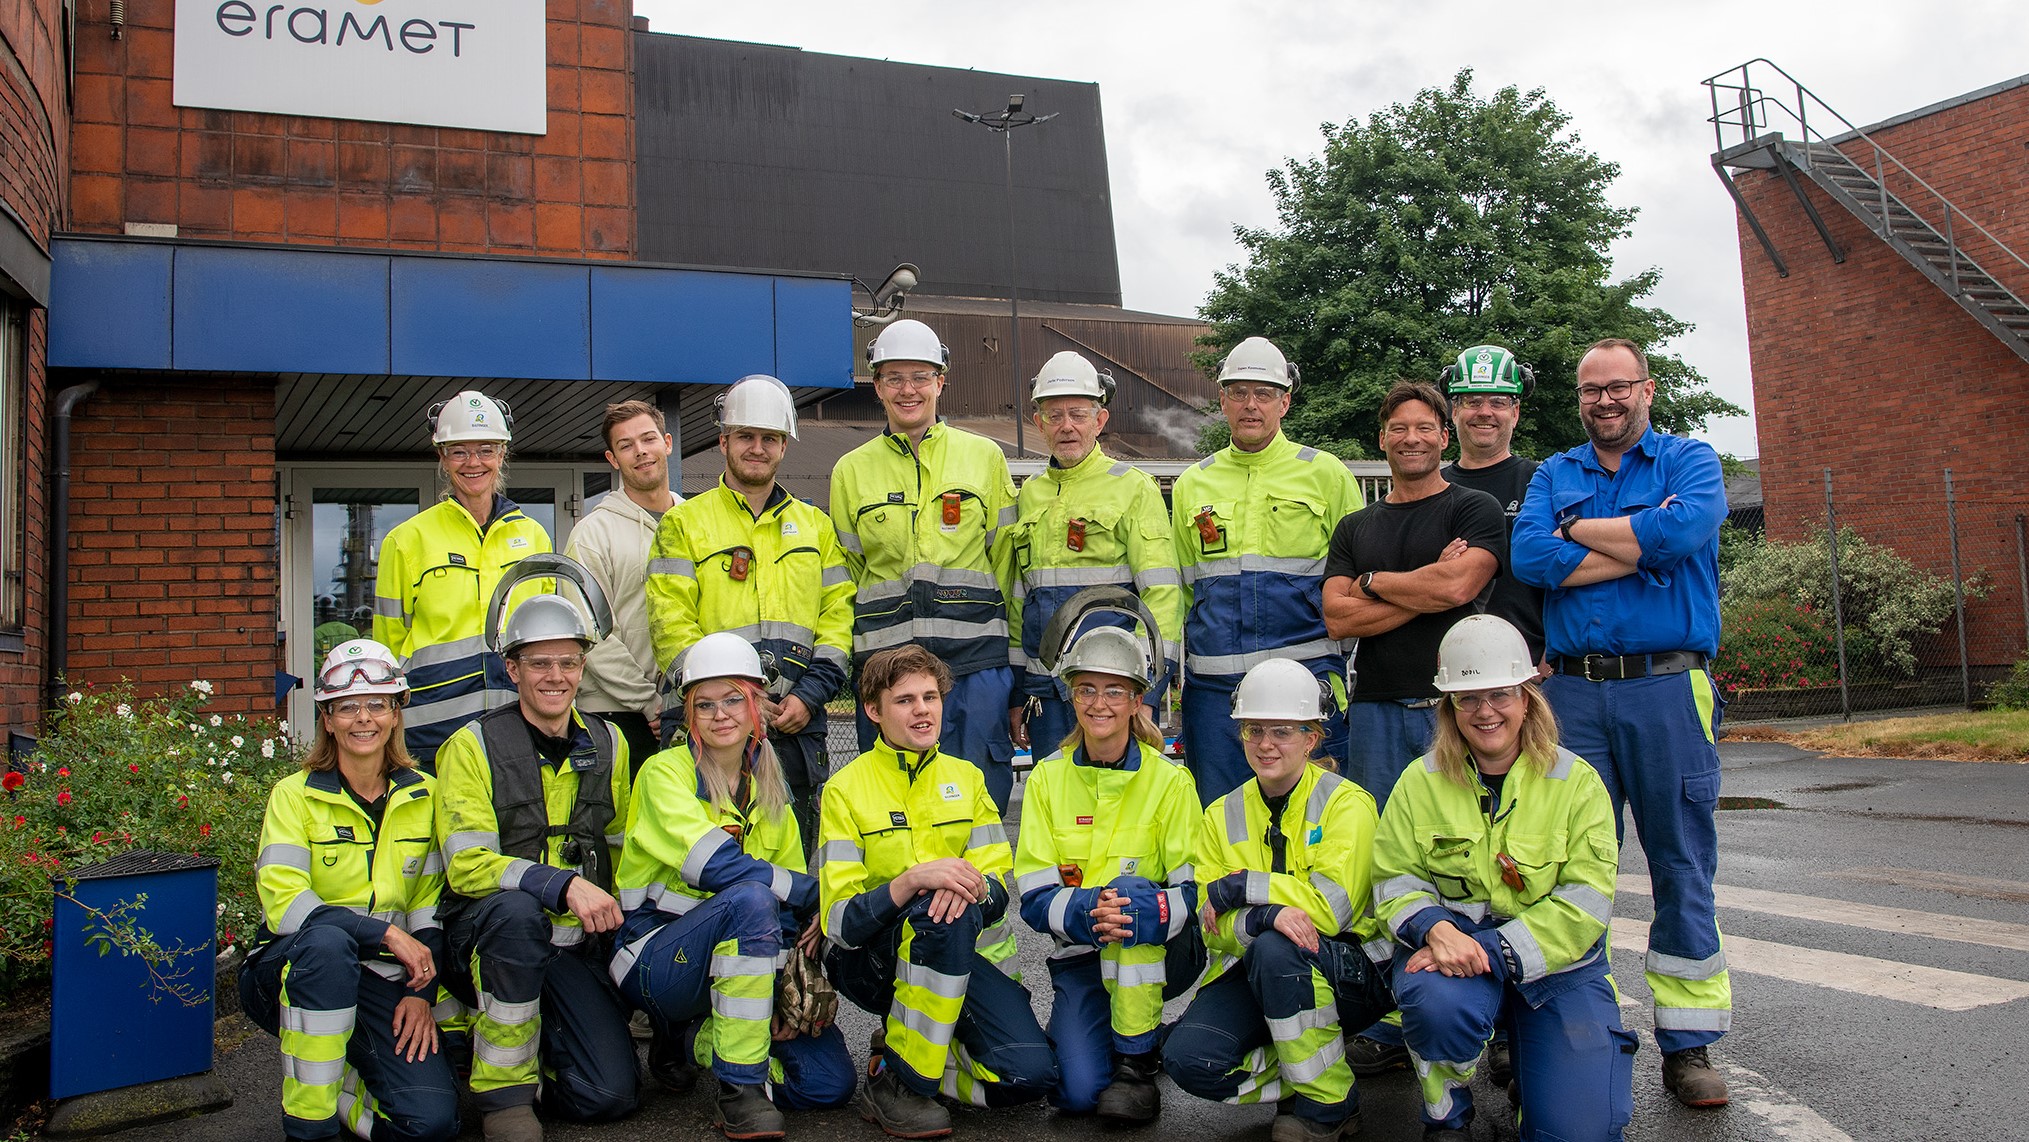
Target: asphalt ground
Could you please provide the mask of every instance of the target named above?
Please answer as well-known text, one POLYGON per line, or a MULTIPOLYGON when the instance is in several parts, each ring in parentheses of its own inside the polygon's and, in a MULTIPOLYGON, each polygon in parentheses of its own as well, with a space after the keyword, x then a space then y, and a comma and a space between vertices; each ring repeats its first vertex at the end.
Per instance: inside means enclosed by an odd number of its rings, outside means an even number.
MULTIPOLYGON (((1730 1107, 1697 1112, 1678 1106, 1662 1088, 1635 925, 1652 917, 1643 859, 1631 833, 1623 856, 1614 965, 1627 1023, 1642 1035, 1628 1139, 1728 1142, 2029 1138, 2029 867, 2029 766, 1827 758, 1778 744, 1722 742, 1720 913, 1733 967, 1736 1029, 1712 1050, 1734 1093, 1730 1107)), ((1005 1142, 1048 1137, 1184 1137, 1215 1142, 1265 1139, 1271 1108, 1223 1106, 1182 1095, 1164 1078, 1164 1114, 1151 1128, 1123 1129, 1033 1106, 955 1112, 957 1136, 1005 1142)), ((280 1072, 275 1041, 236 1016, 221 1023, 218 1070, 236 1094, 235 1106, 209 1116, 121 1133, 121 1142, 205 1142, 279 1136, 280 1072)), ((643 1109, 625 1122, 589 1127, 552 1123, 547 1134, 560 1142, 714 1137, 710 1083, 681 1098, 644 1083, 643 1109)), ((1403 1142, 1421 1137, 1414 1080, 1400 1070, 1360 1081, 1364 1140, 1403 1142)), ((791 1115, 791 1137, 874 1141, 878 1130, 849 1111, 791 1115)), ((1505 1098, 1480 1081, 1475 1140, 1515 1138, 1505 1098)), ((1023 930, 1021 964, 1044 1020, 1050 1003, 1041 939, 1023 930)), ((862 1063, 874 1018, 845 1005, 840 1022, 862 1063)), ((464 1138, 481 1137, 477 1116, 468 1110, 464 1138)))

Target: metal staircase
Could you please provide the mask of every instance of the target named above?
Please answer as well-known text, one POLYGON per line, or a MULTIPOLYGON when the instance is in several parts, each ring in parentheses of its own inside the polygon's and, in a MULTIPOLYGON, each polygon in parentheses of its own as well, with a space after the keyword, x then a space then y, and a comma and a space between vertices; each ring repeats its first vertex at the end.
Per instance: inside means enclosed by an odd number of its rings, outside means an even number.
POLYGON ((1972 257, 1969 244, 1994 268, 2029 289, 2029 263, 1774 63, 1758 58, 1703 81, 1710 94, 1717 151, 1711 156, 1714 169, 1778 273, 1788 277, 1788 267, 1735 184, 1733 171, 1771 170, 1785 180, 1836 263, 1846 257, 1798 180, 1799 173, 1856 217, 2024 361, 2029 361, 2029 303, 1972 257), (1837 133, 1827 137, 1820 128, 1832 127, 1837 133), (1781 129, 1769 130, 1771 118, 1781 129))

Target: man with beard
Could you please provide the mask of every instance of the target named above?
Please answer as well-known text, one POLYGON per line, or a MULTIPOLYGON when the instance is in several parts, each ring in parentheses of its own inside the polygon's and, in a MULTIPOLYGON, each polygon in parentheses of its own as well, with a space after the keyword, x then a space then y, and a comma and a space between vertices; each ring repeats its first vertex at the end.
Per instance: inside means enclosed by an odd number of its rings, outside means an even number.
POLYGON ((597 714, 624 733, 635 770, 657 749, 651 719, 658 713, 655 662, 649 631, 646 594, 646 568, 657 525, 677 500, 669 485, 669 459, 674 447, 662 411, 644 401, 630 400, 606 406, 603 427, 607 462, 619 476, 622 487, 606 494, 573 530, 565 553, 587 568, 604 591, 614 611, 614 632, 588 652, 577 705, 580 711, 597 714))
POLYGON ((1544 620, 1552 675, 1543 686, 1563 729, 1565 745, 1599 769, 1619 820, 1622 805, 1631 804, 1654 890, 1655 910, 1646 964, 1665 1085, 1688 1107, 1725 1105, 1727 1086, 1708 1061, 1707 1048, 1731 1027, 1730 981, 1713 906, 1719 761, 1715 743, 1720 701, 1707 666, 1719 643, 1717 533, 1727 513, 1720 461, 1710 444, 1654 432, 1649 419, 1656 386, 1639 345, 1608 338, 1591 345, 1576 370, 1580 415, 1590 441, 1547 460, 1536 473, 1515 526, 1513 562, 1517 576, 1546 589, 1544 620))
MULTIPOLYGON (((1512 439, 1520 418, 1522 401, 1534 389, 1534 373, 1503 346, 1484 345, 1465 349, 1440 377, 1450 402, 1450 411, 1459 446, 1459 458, 1440 472, 1447 482, 1487 492, 1502 506, 1510 535, 1537 463, 1511 453, 1512 439)), ((1497 577, 1486 611, 1506 620, 1523 635, 1534 661, 1541 664, 1545 650, 1542 619, 1543 590, 1509 575, 1497 577)))

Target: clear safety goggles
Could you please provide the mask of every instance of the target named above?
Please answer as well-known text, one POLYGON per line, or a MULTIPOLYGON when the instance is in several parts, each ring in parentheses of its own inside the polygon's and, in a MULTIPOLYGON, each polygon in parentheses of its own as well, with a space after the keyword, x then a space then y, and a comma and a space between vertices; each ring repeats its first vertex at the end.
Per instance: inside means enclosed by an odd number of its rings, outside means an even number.
POLYGON ((318 691, 327 693, 341 691, 361 682, 372 685, 382 685, 397 681, 400 677, 400 672, 393 663, 382 660, 344 661, 325 669, 318 679, 318 691))

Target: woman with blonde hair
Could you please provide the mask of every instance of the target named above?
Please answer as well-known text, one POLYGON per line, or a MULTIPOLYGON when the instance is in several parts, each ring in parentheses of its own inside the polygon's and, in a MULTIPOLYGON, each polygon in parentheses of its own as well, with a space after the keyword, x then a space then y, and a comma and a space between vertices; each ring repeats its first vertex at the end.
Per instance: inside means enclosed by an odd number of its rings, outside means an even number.
POLYGON ((638 774, 616 885, 625 916, 608 972, 627 1001, 648 1014, 655 1031, 649 1062, 651 1075, 672 1088, 687 1089, 697 1078, 683 1050, 681 1028, 703 1017, 695 1051, 719 1079, 718 1124, 729 1139, 782 1138, 786 1124, 780 1110, 842 1107, 851 1097, 856 1077, 843 1039, 834 1025, 800 1036, 782 1026, 774 1009, 776 970, 792 942, 809 954, 816 952, 817 881, 806 872, 803 844, 779 760, 769 742, 762 712, 766 679, 755 647, 737 635, 721 631, 691 645, 682 667, 681 688, 687 742, 652 756, 638 774))
POLYGON ((269 797, 255 879, 265 921, 258 942, 239 978, 243 1010, 282 1042, 284 1135, 292 1139, 336 1138, 342 1126, 363 1138, 448 1139, 459 1133, 456 1087, 432 1011, 443 941, 436 914, 444 882, 444 863, 434 838, 435 780, 415 769, 403 744, 401 710, 409 688, 392 651, 371 639, 353 639, 331 650, 315 683, 318 735, 299 772, 280 779, 269 797))
POLYGON ((1622 1025, 1605 952, 1618 857, 1614 816, 1605 784, 1589 764, 1559 746, 1555 716, 1537 685, 1532 657, 1520 633, 1503 619, 1483 614, 1459 620, 1440 643, 1436 685, 1446 695, 1429 752, 1408 767, 1391 795, 1373 847, 1376 909, 1396 943, 1394 986, 1406 1041, 1421 1083, 1426 1139, 1463 1142, 1474 1114, 1469 1086, 1483 1049, 1497 1028, 1507 1029, 1516 1081, 1521 1138, 1586 1142, 1618 1141, 1631 1115, 1632 1059, 1638 1042, 1622 1025))

